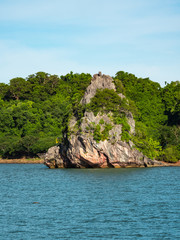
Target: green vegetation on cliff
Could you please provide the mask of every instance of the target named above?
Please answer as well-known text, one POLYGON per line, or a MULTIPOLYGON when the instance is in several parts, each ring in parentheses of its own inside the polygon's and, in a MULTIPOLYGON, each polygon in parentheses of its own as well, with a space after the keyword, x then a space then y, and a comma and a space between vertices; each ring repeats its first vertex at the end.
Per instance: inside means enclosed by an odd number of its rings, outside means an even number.
MULTIPOLYGON (((36 156, 37 153, 45 152, 48 148, 54 145, 57 137, 62 138, 66 131, 70 116, 74 114, 80 119, 84 110, 79 103, 84 93, 92 78, 90 74, 74 74, 71 72, 64 76, 51 75, 43 72, 39 72, 29 76, 25 79, 19 77, 10 80, 9 84, 0 83, 0 156, 4 158, 16 158, 24 156, 36 156)), ((98 91, 89 104, 86 106, 87 110, 92 111, 96 114, 103 111, 108 113, 111 110, 114 124, 122 124, 122 140, 127 141, 132 140, 137 148, 149 157, 172 162, 175 162, 180 159, 180 81, 168 83, 163 89, 159 84, 148 79, 138 78, 132 74, 120 71, 113 77, 117 92, 107 89, 98 91), (136 124, 136 133, 130 137, 129 133, 129 126, 126 119, 126 111, 132 111, 136 124), (122 98, 117 94, 122 93, 127 98, 122 98)), ((100 125, 105 123, 101 122, 99 125, 95 126, 94 138, 98 141, 107 139, 111 126, 106 124, 103 133, 100 130, 100 125)))
MULTIPOLYGON (((121 124, 122 126, 122 132, 121 137, 122 141, 124 141, 128 142, 131 138, 129 134, 130 128, 130 127, 127 122, 126 115, 127 110, 129 110, 129 105, 126 98, 121 98, 118 94, 118 93, 113 90, 107 89, 103 89, 105 90, 97 90, 97 91, 95 95, 91 100, 91 101, 86 107, 88 111, 93 111, 96 116, 98 112, 103 113, 112 113, 111 117, 114 124, 121 124)), ((111 131, 112 125, 110 128, 109 124, 106 124, 105 128, 101 134, 100 131, 100 126, 98 125, 96 126, 95 131, 95 137, 94 139, 98 141, 108 139, 108 133, 110 129, 111 131)))

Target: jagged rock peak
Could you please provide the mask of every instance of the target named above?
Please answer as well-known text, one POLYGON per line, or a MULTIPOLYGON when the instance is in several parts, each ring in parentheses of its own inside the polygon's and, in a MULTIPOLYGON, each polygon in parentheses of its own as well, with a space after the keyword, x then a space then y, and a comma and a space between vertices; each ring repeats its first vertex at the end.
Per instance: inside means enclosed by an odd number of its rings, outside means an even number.
POLYGON ((105 75, 100 72, 98 74, 94 74, 90 84, 87 88, 85 93, 81 101, 81 104, 86 104, 90 103, 91 98, 93 98, 95 96, 97 88, 98 89, 107 89, 105 88, 116 90, 115 84, 114 83, 112 77, 108 76, 110 75, 105 75))
MULTIPOLYGON (((128 138, 123 140, 122 136, 124 124, 115 124, 113 120, 113 116, 112 112, 107 113, 103 112, 99 112, 96 116, 93 112, 84 111, 80 123, 75 116, 72 116, 68 124, 67 133, 62 142, 59 146, 55 146, 50 148, 44 157, 44 164, 50 168, 104 168, 109 167, 113 168, 126 167, 139 167, 158 166, 162 165, 161 163, 150 159, 145 156, 135 148, 133 143, 128 138)), ((81 101, 82 104, 86 104, 90 103, 91 99, 95 96, 97 89, 112 89, 116 91, 116 88, 113 80, 109 75, 104 75, 100 72, 94 75, 81 101)), ((125 113, 127 121, 130 127, 129 134, 135 134, 135 122, 132 113, 127 110, 121 110, 125 113)), ((125 98, 124 94, 119 94, 120 98, 125 98)))

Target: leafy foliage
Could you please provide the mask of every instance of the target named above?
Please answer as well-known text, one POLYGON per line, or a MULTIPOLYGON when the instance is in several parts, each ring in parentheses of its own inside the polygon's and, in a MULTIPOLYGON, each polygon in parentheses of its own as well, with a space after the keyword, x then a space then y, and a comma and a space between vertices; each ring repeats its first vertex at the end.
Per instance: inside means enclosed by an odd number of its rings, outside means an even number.
POLYGON ((117 78, 114 78, 114 83, 116 87, 116 92, 119 93, 125 94, 125 89, 121 80, 117 78))
POLYGON ((95 95, 91 100, 90 104, 87 105, 87 110, 92 111, 97 115, 98 112, 105 112, 107 113, 111 111, 112 112, 119 112, 123 109, 126 109, 128 106, 126 99, 121 99, 118 95, 114 90, 107 89, 101 90, 98 89, 95 95))
POLYGON ((65 130, 70 116, 76 112, 81 112, 81 108, 79 111, 79 102, 83 95, 85 90, 90 83, 91 75, 89 74, 75 74, 71 73, 59 78, 57 75, 52 75, 42 72, 38 72, 38 73, 28 76, 27 79, 19 78, 15 78, 10 81, 9 85, 1 83, 0 88, 0 156, 5 157, 35 156, 37 153, 46 151, 47 149, 55 144, 55 139, 59 136, 61 139, 65 130))
POLYGON ((173 162, 171 163, 177 162, 180 158, 180 152, 178 148, 174 145, 168 145, 164 150, 160 157, 160 159, 165 161, 168 162, 173 162))
MULTIPOLYGON (((114 124, 121 124, 122 126, 122 133, 121 137, 122 141, 129 141, 131 137, 129 136, 130 127, 127 122, 126 118, 125 113, 129 107, 127 102, 125 98, 122 99, 118 94, 118 93, 113 90, 107 89, 103 89, 105 90, 97 90, 96 94, 95 95, 91 100, 90 105, 89 103, 86 110, 93 111, 95 115, 99 112, 105 113, 109 113, 110 112, 113 114, 112 117, 114 124)), ((105 128, 102 134, 100 134, 100 129, 98 125, 96 129, 95 130, 95 135, 94 139, 97 141, 104 140, 108 138, 108 133, 110 129, 108 130, 109 126, 106 124, 105 128)), ((103 124, 102 118, 99 123, 99 124, 103 124)), ((111 128, 112 130, 112 125, 111 128)))
POLYGON ((179 125, 180 123, 180 82, 178 81, 174 82, 170 82, 172 83, 166 85, 163 90, 162 98, 164 102, 166 109, 166 113, 168 117, 168 125, 179 125))
POLYGON ((133 140, 137 148, 141 151, 146 155, 152 158, 156 158, 160 155, 162 155, 162 150, 167 148, 167 144, 172 144, 178 151, 177 146, 173 139, 180 140, 180 134, 177 129, 179 128, 180 122, 180 86, 179 81, 173 82, 171 84, 167 84, 163 90, 159 84, 154 82, 147 78, 138 78, 134 75, 126 72, 121 71, 117 73, 115 77, 120 80, 123 84, 125 88, 125 93, 127 98, 131 101, 130 108, 133 113, 136 120, 136 133, 133 140), (170 126, 171 124, 174 128, 174 134, 170 126))
POLYGON ((101 131, 101 127, 100 124, 97 124, 94 129, 93 136, 93 137, 96 142, 103 141, 104 141, 104 140, 109 138, 109 132, 112 128, 113 126, 110 124, 105 123, 104 128, 105 129, 101 131))
MULTIPOLYGON (((128 142, 130 139, 134 142, 136 147, 146 155, 152 158, 157 158, 167 161, 174 162, 180 160, 180 81, 168 83, 164 88, 147 78, 138 78, 134 75, 120 70, 113 79, 116 87, 116 91, 107 89, 97 91, 95 96, 85 108, 79 103, 87 87, 90 83, 91 78, 91 74, 80 74, 71 72, 63 76, 51 75, 44 72, 39 72, 35 74, 29 75, 26 79, 18 77, 10 80, 9 84, 0 83, 0 156, 7 157, 35 156, 37 153, 46 151, 50 147, 54 145, 57 137, 61 139, 66 131, 69 120, 72 115, 76 115, 79 124, 85 110, 93 111, 96 115, 99 112, 112 113, 111 117, 114 124, 122 124, 122 132, 121 139, 128 142), (127 111, 131 111, 136 121, 136 133, 132 136, 129 135, 130 128, 127 122, 126 115, 127 111), (124 94, 127 98, 121 98, 118 94, 124 94)), ((97 126, 92 126, 94 133, 93 138, 98 141, 108 139, 110 130, 112 126, 106 123, 101 120, 97 126)))
POLYGON ((138 78, 131 74, 120 71, 116 75, 117 78, 122 81, 123 85, 125 86, 126 92, 126 96, 130 99, 134 101, 138 109, 138 114, 135 118, 139 121, 141 121, 151 128, 155 130, 160 126, 158 125, 164 124, 167 120, 167 118, 165 114, 164 116, 165 107, 162 100, 161 95, 162 90, 161 89, 160 85, 157 83, 153 82, 147 78, 146 79, 138 78))
POLYGON ((137 149, 141 151, 145 155, 152 159, 159 157, 162 153, 162 146, 161 146, 159 141, 155 140, 148 136, 148 128, 144 123, 140 122, 136 122, 136 132, 132 139, 135 144, 137 149))

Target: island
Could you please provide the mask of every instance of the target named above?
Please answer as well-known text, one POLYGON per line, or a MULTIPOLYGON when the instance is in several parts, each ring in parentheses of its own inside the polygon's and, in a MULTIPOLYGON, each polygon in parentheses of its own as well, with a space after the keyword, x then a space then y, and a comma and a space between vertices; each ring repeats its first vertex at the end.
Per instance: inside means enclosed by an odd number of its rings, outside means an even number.
POLYGON ((6 161, 11 162, 28 162, 28 159, 44 158, 44 164, 51 168, 76 168, 137 167, 160 166, 164 165, 163 162, 172 163, 178 162, 180 158, 180 82, 176 81, 169 83, 165 82, 165 86, 161 87, 159 83, 153 81, 148 78, 139 78, 130 73, 119 71, 113 76, 105 75, 100 72, 92 76, 88 73, 82 73, 80 74, 71 72, 63 76, 51 75, 44 72, 40 72, 30 75, 26 78, 17 77, 10 80, 9 84, 0 83, 0 162, 6 161))

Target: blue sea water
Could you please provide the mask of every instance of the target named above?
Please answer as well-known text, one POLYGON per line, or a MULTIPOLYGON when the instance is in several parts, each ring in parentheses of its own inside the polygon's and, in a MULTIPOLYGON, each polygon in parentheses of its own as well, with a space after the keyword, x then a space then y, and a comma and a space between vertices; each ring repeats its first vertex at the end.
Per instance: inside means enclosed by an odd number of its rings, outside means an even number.
POLYGON ((156 240, 173 240, 180 239, 180 168, 176 167, 146 168, 116 169, 49 169, 40 164, 0 164, 0 239, 7 240, 27 240, 31 239, 35 240, 44 239, 50 240, 59 239, 119 239, 126 240, 131 239, 146 240, 151 239, 156 240))

